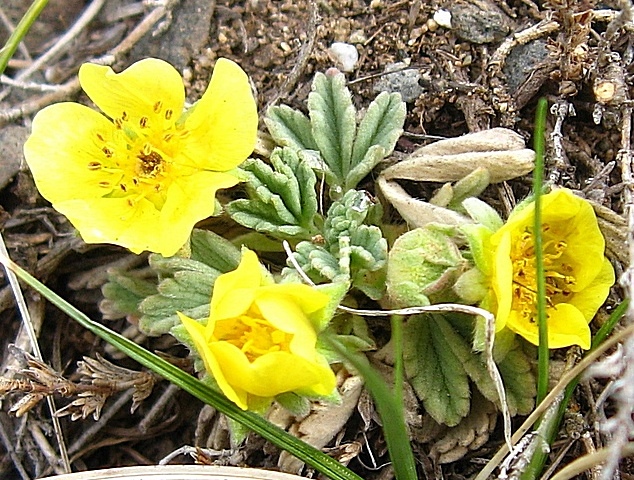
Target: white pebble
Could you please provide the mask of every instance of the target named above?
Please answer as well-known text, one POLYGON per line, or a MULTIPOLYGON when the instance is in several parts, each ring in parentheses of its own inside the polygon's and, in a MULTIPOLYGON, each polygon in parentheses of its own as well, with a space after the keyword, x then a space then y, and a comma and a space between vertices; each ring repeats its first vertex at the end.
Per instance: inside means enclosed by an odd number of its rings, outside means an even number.
POLYGON ((433 19, 438 25, 443 27, 447 29, 452 29, 451 20, 452 15, 450 11, 442 9, 438 9, 433 15, 433 19))
POLYGON ((330 56, 340 70, 344 72, 352 72, 354 69, 359 59, 359 55, 355 46, 347 43, 336 42, 330 46, 329 51, 330 56))

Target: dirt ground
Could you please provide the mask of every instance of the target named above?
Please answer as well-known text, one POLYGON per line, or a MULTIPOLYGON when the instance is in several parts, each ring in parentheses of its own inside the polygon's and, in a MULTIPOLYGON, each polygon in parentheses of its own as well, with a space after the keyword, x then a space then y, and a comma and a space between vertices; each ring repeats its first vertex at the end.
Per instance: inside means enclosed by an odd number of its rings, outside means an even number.
MULTIPOLYGON (((22 148, 33 115, 42 107, 61 100, 87 101, 75 78, 80 64, 93 59, 110 59, 118 72, 140 58, 154 56, 170 61, 184 76, 189 101, 198 99, 206 87, 215 59, 225 56, 238 62, 253 80, 261 114, 269 105, 283 103, 303 111, 314 73, 335 66, 345 71, 356 107, 363 110, 380 91, 399 91, 407 102, 405 132, 397 146, 397 154, 405 154, 439 137, 452 137, 497 126, 511 128, 531 142, 537 98, 545 96, 552 107, 548 120, 549 139, 546 177, 555 184, 579 190, 612 213, 608 253, 619 277, 628 267, 626 205, 631 202, 631 83, 634 55, 632 12, 630 3, 571 0, 534 1, 530 0, 239 0, 108 0, 51 0, 11 62, 0 87, 0 222, 11 257, 93 318, 102 319, 101 290, 107 268, 140 266, 145 260, 110 246, 87 246, 72 234, 72 227, 39 196, 23 161, 22 148), (359 58, 349 66, 331 48, 336 41, 353 47, 359 58)), ((150 397, 131 415, 129 391, 108 400, 98 420, 61 418, 74 469, 156 463, 178 448, 189 445, 211 448, 217 455, 193 454, 200 461, 274 468, 279 452, 253 435, 238 452, 221 451, 228 446, 223 421, 207 410, 187 395, 159 381, 150 397)), ((25 417, 17 418, 8 412, 22 396, 8 396, 0 413, 0 478, 33 478, 54 473, 55 444, 45 401, 25 417)), ((99 354, 116 364, 133 369, 138 367, 28 291, 27 303, 37 326, 44 358, 57 371, 75 379, 76 361, 99 354)), ((563 451, 562 463, 606 443, 606 436, 597 430, 595 405, 605 388, 605 382, 583 382, 572 405, 571 419, 553 447, 552 460, 563 451)), ((349 466, 366 479, 390 478, 390 469, 381 468, 386 456, 376 421, 368 431, 359 411, 350 418, 330 452, 341 459, 349 446, 349 466)), ((426 478, 470 478, 504 441, 499 423, 481 445, 445 464, 429 454, 432 442, 413 445, 426 478)), ((15 364, 8 345, 26 346, 9 287, 0 289, 0 316, 3 371, 15 364)), ((144 338, 129 318, 107 319, 108 325, 149 348, 182 358, 187 352, 168 338, 144 338)), ((488 188, 484 196, 501 211, 530 190, 531 176, 488 188)), ((10 25, 16 25, 30 1, 4 0, 0 6, 0 46, 5 42, 10 25)), ((625 296, 618 285, 612 292, 600 319, 625 296)), ((627 480, 634 472, 631 465, 623 460, 620 473, 627 480)), ((179 455, 174 463, 192 462, 188 455, 179 455)), ((412 195, 423 195, 416 185, 409 185, 412 195)))

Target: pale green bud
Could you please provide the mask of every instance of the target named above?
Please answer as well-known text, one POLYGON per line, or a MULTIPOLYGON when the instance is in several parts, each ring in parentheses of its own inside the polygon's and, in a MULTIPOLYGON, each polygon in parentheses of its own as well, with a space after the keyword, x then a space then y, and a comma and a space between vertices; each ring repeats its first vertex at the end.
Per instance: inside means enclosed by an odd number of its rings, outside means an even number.
POLYGON ((387 272, 387 294, 391 307, 400 308, 415 306, 424 306, 432 303, 449 302, 457 298, 452 288, 457 280, 467 269, 469 265, 467 260, 462 256, 458 247, 450 235, 433 225, 429 225, 406 233, 396 240, 389 254, 387 272))

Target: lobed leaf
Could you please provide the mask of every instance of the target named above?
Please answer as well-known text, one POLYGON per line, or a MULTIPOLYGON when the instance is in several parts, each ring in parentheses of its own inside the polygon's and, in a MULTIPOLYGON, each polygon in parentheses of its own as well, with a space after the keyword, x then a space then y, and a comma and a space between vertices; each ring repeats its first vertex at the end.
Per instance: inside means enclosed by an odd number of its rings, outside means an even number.
POLYGON ((281 146, 291 147, 296 150, 319 150, 312 133, 312 128, 310 120, 304 114, 285 105, 273 106, 268 109, 264 121, 271 135, 276 143, 281 146))
POLYGON ((275 149, 271 156, 272 168, 261 160, 251 159, 246 161, 243 166, 247 181, 247 191, 250 198, 233 201, 225 207, 235 221, 249 228, 283 238, 294 237, 309 238, 315 233, 314 218, 317 212, 317 199, 315 189, 316 177, 309 165, 302 157, 301 153, 287 147, 280 149, 275 149))
POLYGON ((470 393, 469 378, 456 351, 469 350, 468 344, 441 315, 413 315, 406 324, 403 339, 403 358, 406 375, 425 409, 436 422, 452 426, 457 425, 470 411, 470 393))
POLYGON ((345 186, 347 176, 351 169, 352 150, 356 129, 356 111, 352 103, 351 95, 345 84, 345 78, 342 73, 328 74, 317 73, 312 85, 312 90, 308 98, 308 105, 313 137, 324 161, 335 178, 337 185, 345 186))

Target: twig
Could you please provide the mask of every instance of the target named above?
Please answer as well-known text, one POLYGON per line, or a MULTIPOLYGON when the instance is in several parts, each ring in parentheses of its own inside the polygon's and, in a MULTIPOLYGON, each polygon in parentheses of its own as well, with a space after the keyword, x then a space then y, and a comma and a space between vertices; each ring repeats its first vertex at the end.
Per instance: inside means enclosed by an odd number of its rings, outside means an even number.
POLYGON ((29 422, 28 429, 33 439, 44 456, 46 458, 56 474, 70 473, 70 470, 66 471, 62 468, 61 469, 55 452, 37 423, 33 422, 29 422))
POLYGON ((553 146, 553 156, 555 164, 548 176, 547 183, 553 185, 558 184, 560 179, 566 174, 566 167, 570 167, 570 163, 567 158, 563 143, 562 125, 566 116, 575 116, 574 107, 568 101, 561 100, 551 106, 550 113, 556 118, 556 122, 550 135, 550 139, 553 146))
POLYGON ((100 417, 91 427, 83 431, 82 435, 73 442, 69 447, 68 451, 73 456, 83 448, 85 444, 89 442, 100 430, 106 426, 107 422, 127 404, 132 398, 134 391, 135 390, 131 389, 122 393, 116 401, 108 407, 104 413, 100 417))
MULTIPOLYGON (((58 91, 49 94, 27 102, 18 107, 10 109, 4 111, 0 111, 0 126, 36 112, 48 105, 65 99, 73 95, 79 90, 80 86, 78 78, 74 78, 60 87, 58 91)), ((179 0, 168 0, 165 4, 158 7, 145 17, 123 41, 118 45, 108 54, 94 61, 104 64, 112 64, 122 55, 128 52, 178 1, 179 0)))
POLYGON ((0 83, 12 87, 18 88, 26 90, 33 90, 41 92, 54 92, 59 90, 64 87, 58 85, 44 84, 32 82, 23 82, 14 80, 9 77, 4 75, 0 75, 0 83))
POLYGON ((65 34, 45 53, 38 58, 26 69, 18 74, 14 80, 22 82, 43 66, 64 52, 70 46, 70 42, 90 23, 100 10, 104 4, 106 0, 93 0, 84 11, 71 28, 67 30, 65 34))
POLYGON ((181 390, 178 386, 170 383, 161 395, 159 399, 154 403, 152 407, 138 424, 138 428, 141 433, 146 434, 158 416, 164 413, 165 407, 170 400, 181 390))
POLYGON ((317 0, 308 0, 308 13, 307 38, 299 53, 294 66, 287 78, 280 88, 278 93, 272 100, 268 102, 264 110, 265 111, 272 105, 273 105, 281 98, 286 97, 296 84, 304 69, 312 52, 316 38, 318 17, 317 0))

